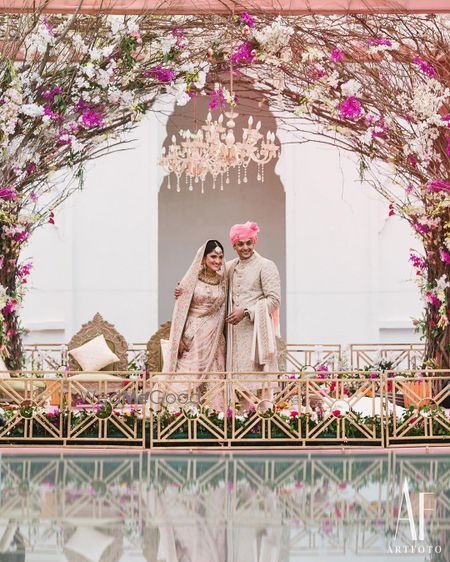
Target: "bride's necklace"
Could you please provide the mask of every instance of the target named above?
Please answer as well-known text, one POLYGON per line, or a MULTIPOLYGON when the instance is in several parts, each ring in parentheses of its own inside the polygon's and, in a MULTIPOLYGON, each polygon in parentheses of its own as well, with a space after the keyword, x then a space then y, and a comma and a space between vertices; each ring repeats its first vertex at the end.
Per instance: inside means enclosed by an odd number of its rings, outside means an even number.
POLYGON ((205 273, 202 271, 198 274, 198 279, 203 282, 210 285, 219 285, 221 281, 221 278, 215 272, 213 275, 205 273))

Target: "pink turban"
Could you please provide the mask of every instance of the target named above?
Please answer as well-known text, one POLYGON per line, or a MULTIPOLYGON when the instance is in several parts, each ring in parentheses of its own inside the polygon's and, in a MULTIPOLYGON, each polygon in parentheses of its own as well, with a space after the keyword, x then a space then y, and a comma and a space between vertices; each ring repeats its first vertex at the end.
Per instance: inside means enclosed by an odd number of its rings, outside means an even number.
POLYGON ((258 235, 260 229, 257 223, 248 221, 244 224, 236 224, 230 228, 230 239, 233 246, 237 241, 242 240, 246 240, 251 239, 256 242, 258 235))

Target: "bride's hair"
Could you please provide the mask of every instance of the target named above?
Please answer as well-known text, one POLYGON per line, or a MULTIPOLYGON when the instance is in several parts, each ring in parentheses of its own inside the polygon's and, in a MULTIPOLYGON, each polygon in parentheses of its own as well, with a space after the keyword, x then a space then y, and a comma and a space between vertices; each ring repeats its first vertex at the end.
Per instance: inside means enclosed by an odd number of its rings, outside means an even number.
POLYGON ((217 246, 221 248, 221 249, 224 254, 224 250, 223 246, 219 241, 215 240, 209 240, 206 245, 203 258, 204 257, 205 257, 210 253, 215 250, 217 246))

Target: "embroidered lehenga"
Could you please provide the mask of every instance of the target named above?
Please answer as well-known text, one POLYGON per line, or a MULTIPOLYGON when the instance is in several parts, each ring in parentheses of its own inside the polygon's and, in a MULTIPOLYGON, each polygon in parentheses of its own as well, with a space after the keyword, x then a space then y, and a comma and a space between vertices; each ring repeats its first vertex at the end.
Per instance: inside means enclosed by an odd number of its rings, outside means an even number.
MULTIPOLYGON (((180 284, 182 293, 176 301, 173 314, 169 342, 162 372, 169 373, 198 373, 197 379, 205 379, 208 373, 224 372, 225 368, 225 349, 224 326, 227 290, 226 279, 223 270, 220 274, 220 278, 213 284, 202 278, 201 274, 202 263, 206 242, 197 252, 195 259, 180 284), (188 349, 180 355, 179 349, 182 338, 188 349)), ((170 377, 172 391, 179 392, 186 391, 187 385, 177 382, 177 376, 170 377)), ((190 390, 197 390, 198 385, 190 385, 190 390)))

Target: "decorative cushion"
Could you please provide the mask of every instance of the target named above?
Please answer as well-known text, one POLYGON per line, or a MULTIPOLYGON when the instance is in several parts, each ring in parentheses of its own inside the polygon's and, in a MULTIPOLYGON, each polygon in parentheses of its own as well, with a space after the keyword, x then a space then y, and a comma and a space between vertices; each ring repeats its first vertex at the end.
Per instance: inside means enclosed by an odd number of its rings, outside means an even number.
POLYGON ((90 382, 94 380, 105 381, 122 381, 121 377, 117 375, 107 374, 97 374, 83 373, 81 374, 74 375, 70 377, 70 380, 73 380, 81 382, 85 381, 90 382))
POLYGON ((164 371, 164 366, 168 358, 169 350, 169 340, 165 339, 161 339, 160 342, 161 346, 162 364, 162 371, 164 371))
POLYGON ((68 352, 78 363, 83 371, 98 371, 111 364, 112 363, 119 362, 119 358, 114 354, 108 346, 103 335, 99 335, 81 346, 71 350, 68 352))
POLYGON ((91 562, 98 562, 106 550, 114 541, 114 537, 106 535, 92 528, 79 527, 72 536, 66 543, 64 547, 65 550, 69 550, 83 557, 91 562))
POLYGON ((41 390, 46 388, 46 383, 39 381, 33 381, 30 383, 28 383, 24 380, 15 380, 11 377, 10 380, 3 382, 4 387, 7 387, 18 392, 25 392, 25 390, 30 390, 30 389, 34 391, 41 390))

